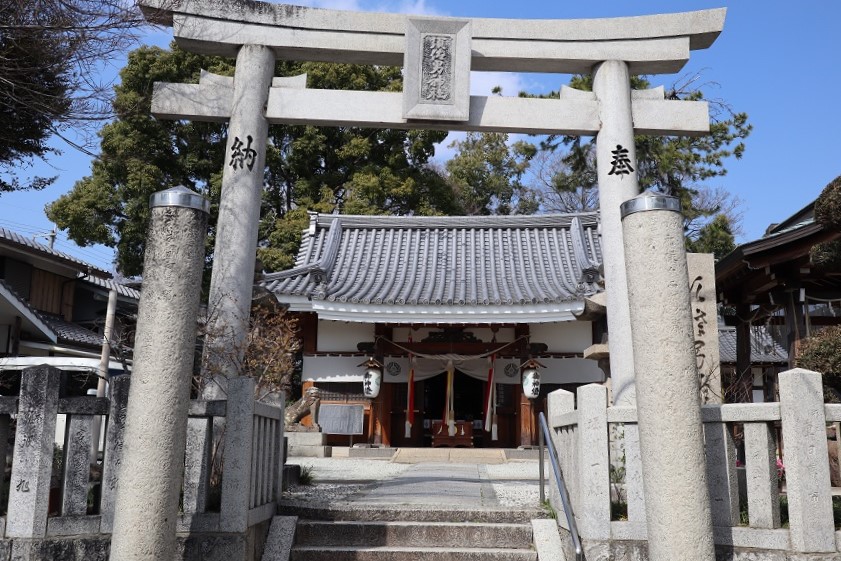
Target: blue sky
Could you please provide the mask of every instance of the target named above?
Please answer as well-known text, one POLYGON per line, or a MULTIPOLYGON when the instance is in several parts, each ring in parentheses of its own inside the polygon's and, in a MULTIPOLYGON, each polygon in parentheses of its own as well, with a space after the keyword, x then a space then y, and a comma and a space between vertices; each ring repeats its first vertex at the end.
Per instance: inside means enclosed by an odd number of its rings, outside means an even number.
MULTIPOLYGON (((744 159, 727 162, 728 175, 708 182, 710 186, 723 188, 742 200, 743 221, 740 242, 758 239, 770 223, 782 220, 812 201, 831 179, 841 174, 841 63, 841 36, 836 29, 841 17, 841 3, 807 0, 795 8, 792 3, 779 0, 739 0, 728 5, 720 1, 686 0, 681 2, 656 0, 585 2, 555 1, 497 2, 470 0, 447 1, 429 0, 390 2, 359 0, 315 0, 300 3, 326 8, 370 10, 468 17, 543 18, 555 19, 613 17, 728 7, 724 31, 709 50, 693 51, 691 60, 680 74, 653 77, 653 85, 670 85, 686 76, 700 75, 707 97, 723 99, 737 111, 747 112, 755 129, 748 139, 744 159)), ((57 183, 43 192, 0 195, 0 225, 28 235, 52 229, 42 207, 70 189, 76 181, 89 173, 90 158, 58 142, 65 155, 51 158, 28 171, 45 175, 60 175, 57 183)), ((492 86, 501 85, 506 95, 514 95, 521 89, 533 92, 550 91, 565 83, 569 77, 522 74, 474 73, 471 80, 473 93, 488 95, 492 86)), ((108 248, 100 247, 76 249, 60 232, 56 248, 76 255, 99 266, 109 268, 112 255, 108 248)), ((148 42, 167 44, 170 30, 149 33, 148 42)), ((125 60, 109 62, 109 71, 115 73, 125 60)))

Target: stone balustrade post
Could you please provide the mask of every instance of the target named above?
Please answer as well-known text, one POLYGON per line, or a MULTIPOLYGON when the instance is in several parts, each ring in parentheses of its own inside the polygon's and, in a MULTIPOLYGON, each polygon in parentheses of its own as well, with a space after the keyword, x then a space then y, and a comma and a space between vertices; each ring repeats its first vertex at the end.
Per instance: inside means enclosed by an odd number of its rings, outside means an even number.
POLYGON ((39 538, 46 536, 50 483, 52 472, 60 378, 60 371, 45 365, 25 369, 22 373, 8 508, 6 520, 6 538, 39 538))
POLYGON ((713 525, 719 527, 727 527, 739 524, 739 506, 738 483, 736 467, 736 448, 730 427, 726 423, 718 422, 704 423, 704 443, 707 462, 707 480, 713 525))
POLYGON ((836 551, 826 432, 826 421, 821 374, 803 369, 793 369, 779 374, 780 403, 788 502, 791 547, 795 552, 814 553, 836 551))
POLYGON ((64 453, 65 457, 64 468, 62 505, 61 516, 83 516, 87 514, 87 501, 91 462, 93 434, 93 415, 69 414, 67 420, 67 429, 65 433, 64 453))
POLYGON ((610 536, 610 513, 609 446, 607 416, 607 388, 593 383, 578 388, 578 465, 583 467, 578 475, 579 487, 579 504, 575 507, 582 537, 591 540, 608 540, 610 536))
POLYGON ((105 443, 100 510, 101 518, 101 532, 107 534, 111 533, 113 525, 115 500, 120 466, 122 465, 122 457, 129 390, 131 382, 131 375, 124 374, 110 378, 108 385, 109 399, 109 409, 105 443))
POLYGON ((749 522, 751 527, 772 529, 781 527, 778 478, 776 462, 776 444, 773 431, 768 422, 752 422, 744 424, 746 460, 746 476, 749 522))
POLYGON ((247 377, 236 377, 228 380, 228 397, 224 439, 222 488, 221 503, 220 530, 224 532, 245 532, 248 527, 248 513, 250 506, 251 475, 254 420, 254 379, 247 377))
POLYGON ((192 417, 188 419, 185 458, 183 493, 183 510, 185 514, 205 513, 209 488, 209 482, 211 466, 211 451, 213 420, 209 417, 192 417))
MULTIPOLYGON (((577 490, 579 486, 576 473, 573 467, 573 458, 566 451, 568 436, 566 429, 558 430, 560 417, 575 410, 575 395, 568 391, 560 389, 549 393, 547 397, 547 423, 552 441, 558 454, 557 458, 574 511, 577 502, 577 490)), ((555 482, 553 473, 550 471, 546 473, 546 477, 549 482, 549 502, 558 514, 563 512, 559 491, 555 482)), ((558 515, 558 523, 564 523, 563 516, 558 515)))

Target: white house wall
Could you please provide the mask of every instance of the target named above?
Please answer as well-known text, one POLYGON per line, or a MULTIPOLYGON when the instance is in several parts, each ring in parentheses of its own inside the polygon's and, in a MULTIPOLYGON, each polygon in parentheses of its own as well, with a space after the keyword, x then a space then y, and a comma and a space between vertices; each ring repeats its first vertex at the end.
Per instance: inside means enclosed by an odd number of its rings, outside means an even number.
POLYGON ((547 351, 557 353, 580 353, 585 349, 593 344, 591 322, 582 321, 530 324, 530 343, 543 343, 549 346, 547 351))
POLYGON ((373 342, 375 337, 374 324, 355 323, 321 320, 318 323, 318 352, 326 353, 333 352, 357 352, 357 344, 361 342, 373 342))

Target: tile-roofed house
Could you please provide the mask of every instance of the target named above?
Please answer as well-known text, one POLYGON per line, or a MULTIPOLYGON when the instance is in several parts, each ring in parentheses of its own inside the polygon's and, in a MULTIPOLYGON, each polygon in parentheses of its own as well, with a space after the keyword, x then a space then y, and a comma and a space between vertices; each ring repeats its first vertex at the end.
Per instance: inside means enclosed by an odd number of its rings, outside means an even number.
POLYGON ((67 254, 49 247, 34 240, 21 235, 4 227, 0 227, 0 247, 21 254, 34 256, 47 259, 55 264, 62 264, 78 271, 92 274, 107 279, 112 277, 111 273, 67 254))
POLYGON ((529 322, 572 319, 571 313, 581 309, 584 297, 597 292, 601 259, 597 212, 565 215, 469 217, 414 217, 313 215, 309 230, 305 230, 295 269, 265 275, 262 284, 295 310, 317 311, 322 318, 370 322, 393 318, 398 321, 510 321, 516 317, 529 322))
MULTIPOLYGON (((575 313, 582 311, 585 298, 600 291, 602 257, 598 213, 525 216, 469 216, 452 217, 313 215, 304 233, 294 269, 264 275, 259 283, 298 316, 303 340, 303 387, 317 386, 326 394, 321 407, 331 407, 331 401, 360 403, 368 413, 365 433, 356 440, 399 446, 452 445, 443 434, 431 435, 432 426, 440 421, 446 392, 456 395, 452 412, 461 427, 473 433, 458 444, 512 447, 536 443, 535 415, 543 409, 543 398, 552 389, 605 380, 596 363, 583 358, 583 350, 593 344, 594 330, 589 321, 575 321, 575 313), (375 356, 386 365, 382 389, 375 401, 360 400, 362 371, 358 366, 368 356, 375 356), (523 396, 519 366, 531 355, 543 363, 541 398, 531 401, 523 396), (498 432, 481 429, 486 394, 492 369, 498 432), (416 395, 413 425, 406 429, 409 394, 416 395), (452 367, 452 388, 449 376, 441 374, 452 367), (411 370, 414 383, 408 384, 411 370)), ((334 444, 347 445, 347 436, 336 437, 334 444)))
POLYGON ((731 402, 755 402, 778 401, 778 373, 788 369, 788 354, 765 325, 751 325, 749 329, 750 351, 750 366, 740 375, 737 366, 737 331, 735 327, 719 326, 719 342, 722 377, 725 381, 726 392, 731 394, 725 397, 731 402))
POLYGON ((0 356, 71 356, 95 358, 99 356, 103 338, 101 334, 109 291, 113 289, 118 294, 117 317, 132 319, 140 296, 138 292, 113 280, 110 273, 64 253, 0 227, 0 356))
MULTIPOLYGON (((812 326, 836 325, 841 323, 838 304, 841 300, 841 279, 835 267, 813 263, 812 248, 841 239, 841 232, 836 227, 818 222, 815 217, 814 201, 781 222, 771 226, 763 237, 740 245, 716 264, 716 283, 720 301, 734 312, 724 318, 728 324, 746 331, 749 317, 752 325, 771 322, 781 326, 783 333, 778 340, 787 352, 796 347, 800 338, 807 334, 807 319, 812 326), (820 307, 829 313, 821 315, 820 307)), ((787 358, 789 366, 793 367, 795 356, 791 352, 787 358)))
MULTIPOLYGON (((750 361, 752 365, 786 364, 788 360, 788 354, 773 338, 766 328, 761 325, 751 327, 751 356, 750 361)), ((732 327, 719 327, 719 338, 720 358, 721 364, 735 364, 737 359, 737 346, 736 329, 732 327)))

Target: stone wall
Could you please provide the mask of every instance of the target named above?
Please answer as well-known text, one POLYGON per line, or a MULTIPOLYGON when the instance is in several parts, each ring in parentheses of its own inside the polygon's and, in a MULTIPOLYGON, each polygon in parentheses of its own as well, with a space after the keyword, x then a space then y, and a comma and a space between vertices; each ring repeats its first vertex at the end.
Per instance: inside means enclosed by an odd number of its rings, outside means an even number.
MULTIPOLYGON (((841 422, 841 406, 823 404, 820 374, 796 368, 780 374, 780 403, 709 404, 702 407, 706 447, 706 470, 713 517, 717 560, 813 560, 841 558, 833 515, 826 431, 827 424, 841 422), (788 513, 788 528, 781 521, 776 436, 779 425, 785 446, 783 456, 788 513), (746 453, 743 499, 740 505, 734 435, 737 426, 743 434, 746 453)), ((581 537, 587 559, 647 560, 647 528, 640 481, 629 477, 640 463, 638 442, 625 440, 621 462, 612 457, 607 436, 614 427, 637 427, 636 408, 607 406, 606 389, 598 385, 579 387, 577 403, 572 393, 559 390, 550 394, 548 422, 581 537), (621 485, 628 509, 611 520, 610 511, 611 486, 621 485), (624 478, 609 467, 624 463, 624 478)), ((563 534, 569 536, 557 489, 548 494, 563 534)))
MULTIPOLYGON (((22 371, 20 396, 0 397, 0 458, 7 457, 7 437, 15 424, 7 515, 0 517, 0 561, 106 561, 108 557, 116 491, 120 469, 142 469, 142 466, 122 466, 123 432, 130 376, 112 377, 107 398, 59 396, 61 372, 45 365, 22 371), (92 426, 94 417, 101 417, 107 427, 102 461, 91 461, 92 426), (57 414, 67 415, 64 447, 53 448, 57 414)), ((183 489, 183 510, 178 519, 178 544, 172 561, 259 560, 281 487, 283 456, 283 409, 255 402, 253 380, 246 378, 232 379, 227 401, 191 401, 183 489), (220 456, 227 469, 217 490, 210 483, 213 435, 214 419, 225 419, 225 441, 235 445, 224 446, 220 456)), ((5 497, 0 497, 0 508, 5 504, 5 497)))

